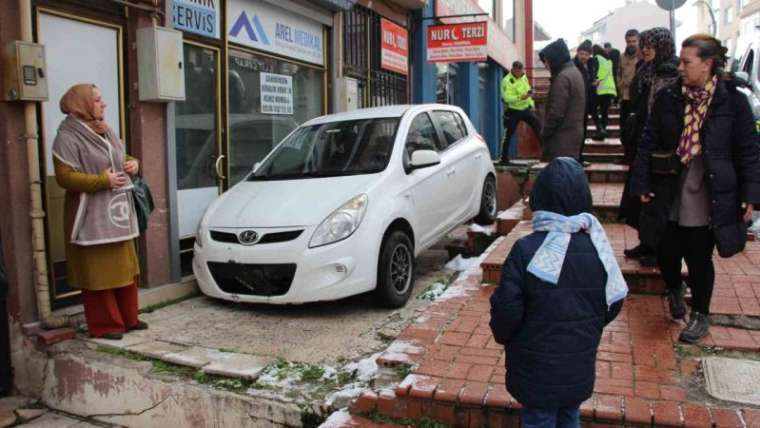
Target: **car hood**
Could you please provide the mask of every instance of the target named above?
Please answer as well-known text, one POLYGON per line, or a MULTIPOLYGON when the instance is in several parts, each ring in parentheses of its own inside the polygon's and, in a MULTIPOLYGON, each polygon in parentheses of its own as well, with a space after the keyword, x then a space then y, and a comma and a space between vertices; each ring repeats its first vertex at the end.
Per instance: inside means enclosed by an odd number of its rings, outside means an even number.
POLYGON ((367 191, 378 180, 379 174, 336 177, 277 181, 248 181, 240 183, 222 195, 211 207, 207 221, 209 227, 239 228, 254 227, 275 227, 314 226, 319 224, 331 213, 352 198, 367 191))

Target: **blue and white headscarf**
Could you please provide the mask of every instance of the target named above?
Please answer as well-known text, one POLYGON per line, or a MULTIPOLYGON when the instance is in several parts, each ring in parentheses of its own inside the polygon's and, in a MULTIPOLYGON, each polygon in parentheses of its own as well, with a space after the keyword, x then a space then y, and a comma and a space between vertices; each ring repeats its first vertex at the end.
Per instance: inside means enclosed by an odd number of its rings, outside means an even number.
POLYGON ((533 230, 549 232, 526 269, 541 280, 554 284, 558 283, 560 275, 572 234, 581 231, 588 233, 597 252, 607 274, 606 293, 606 302, 608 307, 626 297, 628 288, 603 227, 593 215, 585 213, 569 217, 547 211, 535 211, 533 215, 533 230))

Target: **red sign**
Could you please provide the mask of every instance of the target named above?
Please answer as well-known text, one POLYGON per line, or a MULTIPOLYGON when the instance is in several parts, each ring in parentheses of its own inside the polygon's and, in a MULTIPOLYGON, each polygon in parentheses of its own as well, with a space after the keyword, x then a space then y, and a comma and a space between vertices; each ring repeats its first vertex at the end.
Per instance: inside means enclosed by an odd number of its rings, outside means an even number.
POLYGON ((439 62, 481 62, 487 60, 487 21, 475 22, 432 26, 428 27, 427 61, 432 63, 439 62))
POLYGON ((381 30, 382 34, 381 43, 381 67, 388 70, 406 75, 408 74, 408 33, 406 29, 382 17, 381 22, 381 30))

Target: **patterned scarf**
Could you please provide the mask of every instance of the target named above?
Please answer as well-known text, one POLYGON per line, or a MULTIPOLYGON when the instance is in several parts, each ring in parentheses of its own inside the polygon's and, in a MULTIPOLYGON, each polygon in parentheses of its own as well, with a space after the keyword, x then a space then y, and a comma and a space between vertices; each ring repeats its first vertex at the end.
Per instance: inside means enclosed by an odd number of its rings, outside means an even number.
POLYGON ((716 88, 718 79, 716 75, 711 80, 706 83, 704 87, 692 87, 682 86, 682 92, 687 101, 686 104, 684 118, 684 128, 679 143, 677 153, 683 163, 687 164, 695 157, 699 156, 702 152, 702 145, 700 139, 700 131, 702 127, 709 107, 713 98, 716 88))
POLYGON ((541 280, 554 284, 558 283, 565 257, 571 238, 571 234, 582 231, 589 233, 594 246, 607 274, 607 281, 605 289, 607 307, 624 298, 628 292, 628 288, 611 246, 603 228, 595 216, 585 213, 570 217, 547 211, 535 211, 533 215, 533 231, 544 231, 549 232, 526 269, 541 280))

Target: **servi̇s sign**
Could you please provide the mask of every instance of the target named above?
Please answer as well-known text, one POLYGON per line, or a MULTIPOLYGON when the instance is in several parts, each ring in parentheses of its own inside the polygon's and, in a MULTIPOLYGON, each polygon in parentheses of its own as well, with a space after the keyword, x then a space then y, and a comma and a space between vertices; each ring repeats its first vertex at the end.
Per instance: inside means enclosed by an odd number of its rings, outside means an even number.
POLYGON ((220 0, 173 0, 172 5, 172 22, 175 29, 201 35, 207 37, 219 39, 220 35, 219 29, 220 11, 220 0))
POLYGON ((228 5, 227 33, 230 41, 242 45, 303 61, 320 65, 324 65, 324 51, 323 28, 320 23, 269 4, 259 0, 232 0, 228 5))

